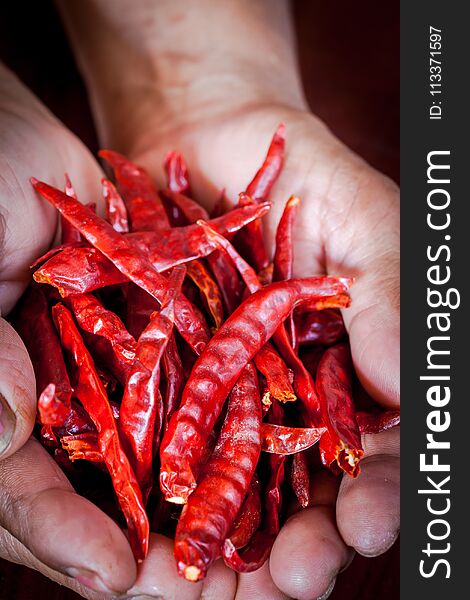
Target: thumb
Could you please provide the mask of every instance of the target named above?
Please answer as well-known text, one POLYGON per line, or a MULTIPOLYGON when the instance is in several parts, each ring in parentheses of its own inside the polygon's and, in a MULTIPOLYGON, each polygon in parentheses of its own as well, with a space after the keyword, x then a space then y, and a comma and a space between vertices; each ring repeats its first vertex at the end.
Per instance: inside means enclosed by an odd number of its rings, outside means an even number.
POLYGON ((23 445, 29 437, 34 426, 36 410, 36 396, 34 371, 26 349, 22 341, 11 325, 4 319, 0 317, 0 459, 4 459, 13 453, 23 445))

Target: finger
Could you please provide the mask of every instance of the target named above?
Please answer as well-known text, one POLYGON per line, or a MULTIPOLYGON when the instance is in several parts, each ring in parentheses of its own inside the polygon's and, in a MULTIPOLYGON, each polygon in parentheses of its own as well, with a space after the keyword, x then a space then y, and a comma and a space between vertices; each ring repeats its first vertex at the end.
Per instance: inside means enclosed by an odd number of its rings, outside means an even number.
POLYGON ((204 581, 201 596, 201 600, 234 600, 237 588, 237 578, 236 573, 225 565, 222 559, 218 559, 210 569, 204 581))
POLYGON ((191 583, 178 575, 173 552, 173 541, 161 534, 152 534, 150 542, 148 555, 141 567, 135 584, 128 591, 126 596, 134 599, 147 598, 190 600, 199 600, 202 588, 202 583, 191 583))
POLYGON ((36 411, 36 396, 34 372, 26 348, 18 335, 7 321, 0 317, 0 459, 6 458, 23 445, 30 436, 34 423, 36 411))
POLYGON ((277 587, 290 597, 300 600, 314 600, 332 590, 336 576, 352 559, 352 550, 345 545, 336 526, 334 510, 337 490, 337 479, 325 471, 317 475, 313 485, 314 495, 311 508, 305 509, 290 517, 280 532, 274 544, 270 559, 270 570, 273 580, 277 587))
POLYGON ((259 569, 251 573, 243 573, 238 575, 238 583, 235 600, 245 600, 249 598, 251 600, 289 600, 289 596, 282 592, 275 584, 271 575, 268 562, 267 562, 259 569))
POLYGON ((88 600, 110 600, 109 594, 94 591, 82 585, 76 580, 52 569, 37 559, 29 550, 7 531, 0 527, 0 557, 11 562, 13 562, 35 570, 62 586, 65 586, 88 600))
POLYGON ((372 396, 386 406, 396 408, 399 404, 399 227, 398 192, 390 182, 370 169, 366 169, 349 204, 351 208, 342 212, 343 221, 337 222, 339 215, 333 215, 335 222, 330 223, 331 236, 326 249, 328 273, 355 277, 356 281, 350 291, 352 299, 351 307, 343 311, 346 326, 350 336, 352 355, 356 371, 364 386, 372 396))
POLYGON ((337 502, 337 519, 338 527, 345 542, 364 556, 376 556, 383 553, 392 546, 398 535, 399 529, 399 451, 398 446, 399 428, 374 436, 365 436, 364 444, 367 455, 361 462, 361 474, 356 480, 348 477, 343 478, 337 502))
POLYGON ((117 525, 88 500, 77 495, 58 466, 36 440, 32 438, 11 457, 0 462, 0 526, 4 527, 40 561, 55 570, 75 578, 78 582, 98 591, 123 592, 134 583, 136 576, 135 562, 129 545, 124 535, 117 525))

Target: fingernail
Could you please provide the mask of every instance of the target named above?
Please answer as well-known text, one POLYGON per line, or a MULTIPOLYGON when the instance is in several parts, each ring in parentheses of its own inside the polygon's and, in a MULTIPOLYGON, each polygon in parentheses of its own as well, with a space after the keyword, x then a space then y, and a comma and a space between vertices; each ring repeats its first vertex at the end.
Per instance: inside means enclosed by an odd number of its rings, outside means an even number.
POLYGON ((116 590, 112 590, 108 587, 107 587, 98 574, 88 569, 77 568, 73 568, 75 567, 66 569, 66 573, 77 581, 81 584, 95 591, 102 592, 110 594, 116 594, 116 590))
POLYGON ((5 397, 0 392, 0 454, 2 454, 8 447, 11 441, 15 427, 16 417, 8 404, 5 397))
POLYGON ((336 576, 331 582, 324 594, 317 598, 317 600, 327 600, 331 594, 334 588, 336 581, 336 576))
POLYGON ((139 595, 137 596, 133 596, 128 599, 129 600, 164 600, 162 596, 161 596, 139 595))

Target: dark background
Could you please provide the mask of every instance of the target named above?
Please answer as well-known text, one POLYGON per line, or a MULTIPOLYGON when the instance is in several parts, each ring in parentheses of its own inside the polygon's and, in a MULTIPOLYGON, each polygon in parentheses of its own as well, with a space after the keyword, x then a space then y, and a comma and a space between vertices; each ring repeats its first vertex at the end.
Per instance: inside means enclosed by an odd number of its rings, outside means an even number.
MULTIPOLYGON (((309 0, 293 0, 293 7, 299 43, 299 56, 304 84, 312 111, 323 119, 338 137, 374 166, 399 182, 399 1, 379 3, 373 0, 329 3, 309 0)), ((51 0, 37 0, 33 2, 3 2, 0 11, 0 57, 40 98, 51 110, 95 152, 98 147, 85 90, 51 0)), ((340 575, 330 600, 396 600, 399 596, 399 547, 397 542, 386 554, 373 560, 357 556, 347 571, 340 575)), ((80 597, 32 571, 0 560, 0 600, 71 600, 80 597)))

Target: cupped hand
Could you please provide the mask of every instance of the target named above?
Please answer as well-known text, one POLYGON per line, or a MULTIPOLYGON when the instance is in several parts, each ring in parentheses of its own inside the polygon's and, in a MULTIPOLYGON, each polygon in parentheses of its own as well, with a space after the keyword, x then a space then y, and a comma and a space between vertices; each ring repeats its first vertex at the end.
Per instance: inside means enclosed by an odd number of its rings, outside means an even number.
MULTIPOLYGON (((292 193, 302 198, 295 228, 295 275, 304 276, 325 273, 357 278, 351 292, 352 306, 343 312, 350 339, 355 369, 368 392, 386 408, 399 406, 399 232, 398 191, 395 185, 342 145, 321 122, 308 113, 278 106, 253 106, 234 111, 215 110, 211 117, 193 111, 192 116, 148 126, 128 149, 133 159, 150 170, 161 184, 164 178, 160 166, 166 151, 172 149, 182 152, 189 164, 193 194, 210 208, 224 188, 229 199, 235 202, 240 191, 244 190, 261 163, 274 130, 281 121, 286 124, 286 159, 283 171, 272 192, 273 208, 264 221, 267 245, 272 250, 275 231, 286 200, 292 193)), ((292 516, 281 530, 272 551, 268 567, 258 573, 239 577, 237 599, 248 598, 247 591, 257 588, 257 598, 274 598, 274 593, 304 600, 312 600, 332 589, 336 575, 349 564, 355 551, 366 556, 376 556, 387 550, 397 538, 399 525, 399 433, 397 429, 378 435, 365 437, 361 476, 354 480, 345 475, 341 481, 325 472, 314 481, 313 506, 292 516)))
MULTIPOLYGON (((36 393, 33 369, 26 350, 20 338, 5 319, 0 318, 0 557, 33 568, 91 600, 104 600, 126 592, 129 597, 139 596, 193 600, 200 597, 202 585, 195 586, 178 578, 170 540, 156 534, 151 536, 149 556, 138 572, 126 536, 114 522, 89 501, 76 494, 63 472, 42 446, 31 435, 36 413, 36 393)), ((52 245, 57 229, 57 214, 36 195, 28 181, 31 175, 62 188, 65 171, 69 174, 78 195, 84 201, 99 201, 101 170, 85 147, 28 92, 13 75, 0 65, 0 306, 5 317, 20 296, 31 276, 28 266, 52 245)), ((220 598, 218 589, 235 590, 235 575, 217 563, 204 584, 207 598, 220 598)))

